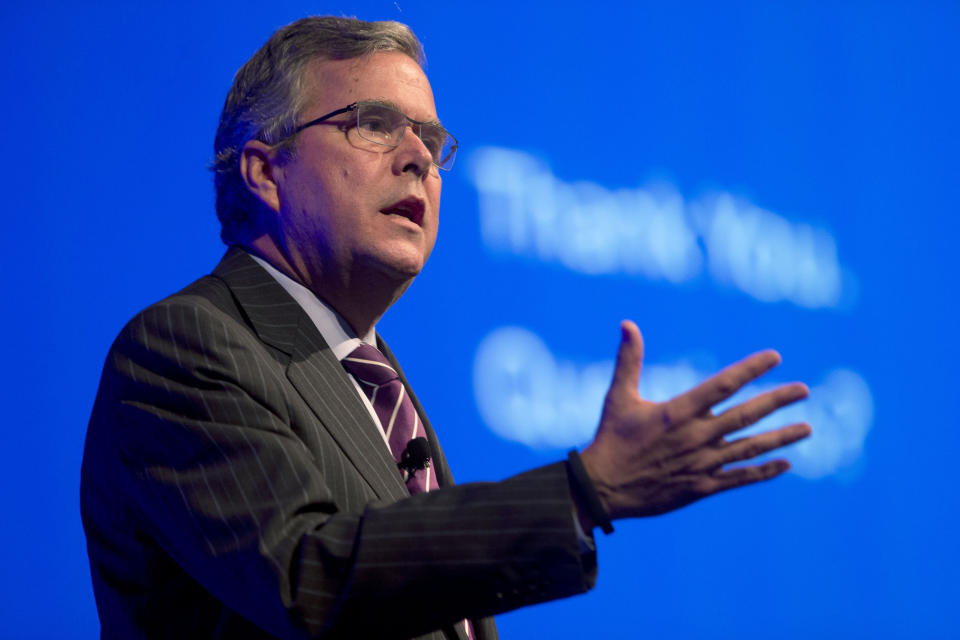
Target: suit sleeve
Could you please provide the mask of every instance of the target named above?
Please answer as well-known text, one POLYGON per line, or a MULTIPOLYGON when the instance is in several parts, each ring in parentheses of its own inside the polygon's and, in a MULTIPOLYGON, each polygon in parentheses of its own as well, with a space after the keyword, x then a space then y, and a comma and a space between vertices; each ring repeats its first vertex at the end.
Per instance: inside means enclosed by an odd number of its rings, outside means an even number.
POLYGON ((387 504, 346 505, 339 481, 291 427, 291 390, 279 369, 255 365, 265 357, 250 340, 249 330, 209 305, 168 302, 152 307, 129 323, 110 352, 88 436, 88 453, 123 491, 125 510, 180 568, 225 605, 276 637, 409 637, 449 625, 465 617, 481 617, 588 590, 592 577, 592 557, 582 556, 574 528, 566 467, 560 462, 500 482, 465 484, 387 504))

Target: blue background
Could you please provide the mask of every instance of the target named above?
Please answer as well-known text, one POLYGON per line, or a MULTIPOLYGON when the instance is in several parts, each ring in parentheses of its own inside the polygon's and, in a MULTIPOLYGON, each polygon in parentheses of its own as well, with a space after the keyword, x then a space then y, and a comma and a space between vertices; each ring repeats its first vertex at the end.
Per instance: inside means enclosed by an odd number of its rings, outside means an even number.
POLYGON ((502 326, 521 326, 540 337, 559 360, 583 364, 612 359, 621 317, 634 318, 645 334, 648 361, 663 362, 689 357, 718 366, 769 345, 785 356, 776 379, 817 380, 836 366, 853 369, 868 383, 874 408, 870 429, 856 462, 816 479, 791 474, 769 485, 727 494, 663 517, 619 524, 616 535, 599 540, 600 575, 596 590, 585 596, 500 616, 502 637, 733 637, 765 632, 780 637, 958 638, 957 452, 960 448, 956 410, 957 319, 958 81, 960 10, 954 2, 636 3, 446 3, 380 2, 24 4, 7 6, 0 21, 3 84, 1 169, 7 233, 1 259, 7 356, 0 472, 3 500, 0 635, 13 638, 93 638, 99 633, 77 504, 84 430, 108 344, 131 314, 211 269, 221 254, 208 165, 219 111, 234 72, 276 27, 313 12, 408 22, 425 45, 439 113, 462 143, 458 165, 445 180, 439 244, 424 274, 378 326, 403 364, 439 433, 458 480, 496 479, 560 458, 564 451, 499 438, 480 417, 473 389, 474 356, 483 338, 502 326), (786 301, 765 303, 702 275, 679 284, 616 273, 591 275, 485 246, 480 233, 478 191, 468 172, 472 150, 488 145, 516 150, 544 159, 558 180, 621 189, 664 180, 689 201, 718 190, 831 234, 848 277, 843 304, 810 310, 786 301))

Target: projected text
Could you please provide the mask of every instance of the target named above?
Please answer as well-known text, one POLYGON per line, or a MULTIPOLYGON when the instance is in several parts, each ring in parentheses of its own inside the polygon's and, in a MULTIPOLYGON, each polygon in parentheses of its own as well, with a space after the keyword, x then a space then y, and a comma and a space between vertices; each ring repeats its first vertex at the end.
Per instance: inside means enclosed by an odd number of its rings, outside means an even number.
POLYGON ((565 182, 555 177, 546 163, 524 152, 491 146, 472 153, 469 173, 478 192, 482 239, 491 250, 561 264, 572 270, 588 274, 625 274, 682 284, 706 273, 718 284, 731 286, 763 302, 787 301, 805 308, 835 307, 841 299, 843 278, 833 237, 821 228, 795 223, 723 192, 688 202, 672 187, 612 189, 590 182, 565 182))

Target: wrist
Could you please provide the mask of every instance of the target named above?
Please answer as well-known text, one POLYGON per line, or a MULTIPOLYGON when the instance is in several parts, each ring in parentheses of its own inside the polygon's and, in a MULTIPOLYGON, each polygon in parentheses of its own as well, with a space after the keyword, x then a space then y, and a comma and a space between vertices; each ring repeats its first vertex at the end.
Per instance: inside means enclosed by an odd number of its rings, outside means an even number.
POLYGON ((590 531, 597 525, 606 535, 614 531, 609 515, 579 454, 576 450, 571 450, 568 455, 567 464, 573 498, 579 520, 585 531, 590 531))

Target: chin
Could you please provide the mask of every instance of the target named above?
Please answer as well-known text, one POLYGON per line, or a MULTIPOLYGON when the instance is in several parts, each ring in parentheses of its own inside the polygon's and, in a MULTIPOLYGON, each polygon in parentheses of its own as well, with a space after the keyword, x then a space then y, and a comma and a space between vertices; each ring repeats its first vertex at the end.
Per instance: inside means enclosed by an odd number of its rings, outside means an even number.
POLYGON ((396 280, 405 280, 414 278, 421 272, 426 263, 429 254, 425 255, 422 250, 408 250, 379 255, 373 258, 376 270, 383 275, 396 280))
POLYGON ((382 274, 398 282, 410 281, 416 277, 422 270, 423 262, 413 264, 404 264, 384 265, 381 271, 382 274))
POLYGON ((425 263, 425 259, 408 256, 403 259, 387 259, 380 255, 380 259, 366 260, 367 268, 363 270, 368 273, 369 277, 396 284, 400 284, 410 281, 420 273, 425 263))

